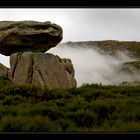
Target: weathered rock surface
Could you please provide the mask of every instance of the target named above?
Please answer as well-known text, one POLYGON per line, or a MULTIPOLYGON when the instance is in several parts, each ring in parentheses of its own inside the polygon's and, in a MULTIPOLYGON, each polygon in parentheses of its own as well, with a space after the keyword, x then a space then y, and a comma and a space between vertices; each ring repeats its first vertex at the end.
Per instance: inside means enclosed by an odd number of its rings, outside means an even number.
POLYGON ((57 88, 61 88, 66 89, 76 87, 76 81, 74 77, 75 72, 72 64, 70 59, 62 59, 59 57, 49 53, 43 54, 45 53, 39 52, 28 52, 30 51, 27 52, 15 53, 10 56, 10 64, 11 68, 12 80, 14 83, 21 84, 27 84, 29 83, 39 85, 46 85, 51 89, 57 88))
POLYGON ((0 63, 0 76, 7 79, 11 79, 10 69, 5 66, 4 65, 0 63))
POLYGON ((63 32, 62 28, 58 25, 56 24, 52 24, 52 23, 48 21, 46 22, 28 21, 0 21, 0 53, 4 55, 9 56, 13 53, 27 51, 34 51, 45 52, 51 48, 54 47, 62 40, 63 36, 63 32))

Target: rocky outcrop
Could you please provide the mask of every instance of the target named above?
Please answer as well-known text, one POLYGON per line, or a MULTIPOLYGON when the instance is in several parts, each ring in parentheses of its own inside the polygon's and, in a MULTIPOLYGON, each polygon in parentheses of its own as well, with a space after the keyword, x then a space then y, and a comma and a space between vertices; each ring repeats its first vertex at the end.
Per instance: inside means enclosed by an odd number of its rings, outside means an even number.
POLYGON ((49 89, 59 88, 66 89, 76 87, 76 81, 74 77, 75 75, 74 69, 70 59, 62 59, 59 57, 49 53, 43 53, 45 52, 51 48, 54 47, 62 40, 63 36, 63 32, 62 28, 58 25, 57 24, 53 24, 49 21, 45 22, 29 21, 0 21, 0 53, 7 56, 10 56, 10 69, 7 68, 2 65, 0 65, 0 76, 9 79, 13 82, 21 85, 28 84, 43 85, 47 85, 49 89))
POLYGON ((134 61, 126 62, 121 65, 120 67, 120 71, 131 74, 136 73, 140 73, 140 60, 136 60, 134 61))
POLYGON ((50 21, 46 22, 28 21, 0 21, 0 53, 4 55, 9 56, 13 53, 20 52, 28 51, 32 51, 45 52, 51 48, 56 46, 62 39, 63 35, 63 31, 61 27, 59 25, 53 24, 50 21))
POLYGON ((14 83, 21 84, 27 84, 46 85, 51 89, 57 88, 61 88, 66 89, 76 87, 76 81, 74 78, 74 74, 75 74, 73 66, 70 59, 62 59, 59 57, 49 53, 43 54, 45 53, 39 52, 29 52, 31 51, 27 52, 15 53, 10 56, 10 60, 11 72, 12 80, 14 83))
POLYGON ((10 69, 5 66, 4 65, 0 63, 0 77, 2 77, 6 79, 11 79, 11 76, 10 69))

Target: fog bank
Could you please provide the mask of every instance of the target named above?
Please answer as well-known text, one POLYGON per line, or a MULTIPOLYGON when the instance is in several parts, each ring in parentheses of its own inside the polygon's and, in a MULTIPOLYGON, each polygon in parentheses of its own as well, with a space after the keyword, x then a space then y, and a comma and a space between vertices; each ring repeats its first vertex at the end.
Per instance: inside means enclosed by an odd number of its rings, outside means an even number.
POLYGON ((66 46, 62 47, 61 46, 57 46, 57 47, 51 49, 47 52, 60 56, 62 58, 69 58, 71 59, 75 69, 75 75, 77 82, 78 86, 79 86, 85 83, 90 83, 88 84, 95 83, 102 84, 106 85, 119 84, 125 81, 128 82, 132 82, 136 80, 140 80, 139 75, 138 77, 136 72, 134 75, 129 75, 131 74, 121 72, 121 74, 118 69, 120 65, 121 64, 125 62, 133 60, 133 59, 129 57, 127 52, 119 52, 121 51, 116 52, 116 54, 112 56, 104 53, 102 53, 96 49, 84 47, 86 48, 84 48, 77 46, 70 47, 66 46))
MULTIPOLYGON (((119 70, 119 66, 123 63, 129 61, 133 61, 133 58, 131 58, 128 56, 128 52, 119 52, 121 51, 116 52, 113 56, 106 54, 108 53, 103 53, 103 51, 98 49, 88 48, 85 46, 86 47, 72 46, 74 47, 64 46, 59 45, 53 48, 52 47, 49 51, 45 52, 52 53, 55 55, 57 55, 62 58, 69 58, 71 59, 74 66, 75 72, 75 77, 77 81, 77 85, 80 86, 83 84, 87 83, 91 84, 94 83, 108 85, 116 85, 120 84, 125 81, 127 82, 131 82, 140 81, 140 72, 138 71, 132 74, 121 72, 119 70)), ((0 63, 1 63, 10 68, 10 66, 9 61, 10 61, 9 57, 2 55, 0 55, 1 59, 0 58, 0 63)))

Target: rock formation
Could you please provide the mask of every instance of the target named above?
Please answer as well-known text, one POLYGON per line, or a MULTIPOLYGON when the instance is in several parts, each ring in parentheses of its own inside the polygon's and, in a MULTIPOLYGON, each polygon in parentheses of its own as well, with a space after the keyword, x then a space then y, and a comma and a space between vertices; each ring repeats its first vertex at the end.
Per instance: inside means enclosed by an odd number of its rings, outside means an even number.
POLYGON ((61 27, 59 25, 53 24, 50 22, 25 21, 1 21, 0 24, 0 53, 7 56, 10 56, 10 70, 2 65, 0 65, 0 76, 2 76, 6 78, 11 80, 13 82, 21 85, 24 84, 29 84, 44 85, 48 86, 48 88, 52 89, 57 88, 61 88, 66 89, 76 87, 76 81, 74 77, 75 72, 72 64, 70 59, 62 59, 59 57, 49 53, 43 53, 45 52, 51 48, 54 47, 62 40, 63 36, 63 31, 61 27))
POLYGON ((0 24, 0 53, 4 55, 9 56, 13 53, 17 52, 30 51, 34 51, 45 52, 51 48, 56 46, 62 39, 62 33, 63 33, 62 29, 59 25, 53 24, 50 21, 46 22, 28 21, 1 21, 0 24))
POLYGON ((131 61, 129 62, 130 61, 123 63, 120 67, 120 71, 131 74, 138 73, 140 73, 140 60, 133 60, 135 61, 131 61))
POLYGON ((74 78, 74 69, 70 59, 62 59, 59 57, 49 53, 43 54, 45 53, 39 52, 23 52, 19 53, 15 53, 11 55, 10 59, 10 63, 12 76, 12 80, 14 83, 21 84, 26 84, 30 83, 38 85, 47 85, 50 89, 57 88, 62 88, 64 89, 76 87, 76 81, 74 78))

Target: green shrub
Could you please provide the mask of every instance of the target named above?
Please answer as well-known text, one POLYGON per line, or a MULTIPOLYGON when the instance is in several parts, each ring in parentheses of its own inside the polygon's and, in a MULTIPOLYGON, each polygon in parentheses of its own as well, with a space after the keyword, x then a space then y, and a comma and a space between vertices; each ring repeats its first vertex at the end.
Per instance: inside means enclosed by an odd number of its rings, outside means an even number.
POLYGON ((57 99, 66 98, 68 99, 69 98, 72 96, 67 90, 57 89, 51 90, 45 89, 43 93, 43 97, 47 100, 57 99))
POLYGON ((66 104, 65 105, 65 109, 68 110, 75 111, 80 108, 82 108, 80 107, 86 108, 88 103, 89 102, 85 101, 85 98, 81 96, 76 96, 68 100, 66 104))
POLYGON ((98 115, 92 111, 88 109, 83 110, 85 109, 79 109, 74 112, 72 112, 68 114, 68 118, 72 119, 78 127, 89 127, 93 125, 96 125, 98 117, 98 115))
POLYGON ((93 84, 86 84, 80 87, 67 90, 60 89, 50 90, 45 86, 27 85, 23 85, 21 86, 14 84, 7 80, 0 78, 0 131, 120 131, 140 131, 139 123, 140 125, 140 86, 108 86, 93 84))
POLYGON ((61 126, 63 133, 65 131, 69 132, 69 131, 73 132, 71 131, 76 131, 76 129, 77 129, 75 124, 74 121, 71 120, 67 118, 65 119, 66 118, 61 118, 55 121, 55 122, 61 126))
POLYGON ((51 131, 61 131, 61 126, 59 126, 59 125, 52 122, 49 118, 45 116, 45 117, 38 115, 37 115, 33 117, 27 116, 16 116, 18 117, 7 116, 5 117, 1 120, 0 131, 9 132, 31 132, 31 131, 35 132, 44 131, 44 132, 51 131))
POLYGON ((7 95, 9 96, 4 96, 6 97, 2 100, 2 104, 5 105, 16 105, 26 102, 28 99, 19 95, 11 96, 13 95, 7 95))

